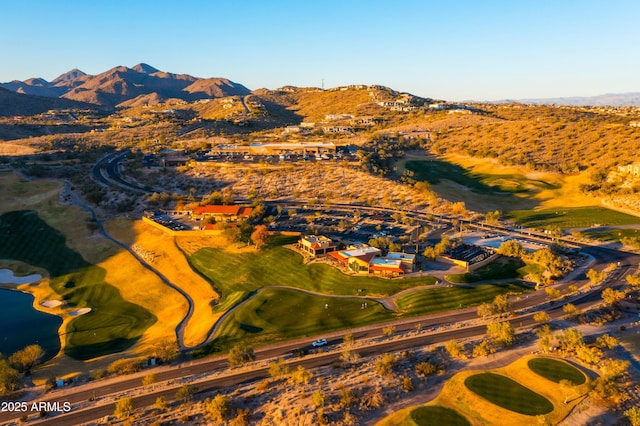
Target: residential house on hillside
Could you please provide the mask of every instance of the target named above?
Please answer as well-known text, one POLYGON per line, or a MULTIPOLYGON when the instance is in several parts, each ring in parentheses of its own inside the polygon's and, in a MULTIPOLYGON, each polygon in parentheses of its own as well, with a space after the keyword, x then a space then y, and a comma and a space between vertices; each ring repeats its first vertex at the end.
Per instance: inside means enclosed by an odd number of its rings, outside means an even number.
POLYGON ((634 164, 630 164, 623 166, 618 166, 618 168, 619 172, 629 174, 637 177, 640 176, 640 163, 632 163, 634 164))
POLYGON ((164 149, 157 154, 160 158, 160 162, 163 167, 172 167, 181 166, 186 164, 192 160, 192 158, 186 155, 184 150, 164 149))

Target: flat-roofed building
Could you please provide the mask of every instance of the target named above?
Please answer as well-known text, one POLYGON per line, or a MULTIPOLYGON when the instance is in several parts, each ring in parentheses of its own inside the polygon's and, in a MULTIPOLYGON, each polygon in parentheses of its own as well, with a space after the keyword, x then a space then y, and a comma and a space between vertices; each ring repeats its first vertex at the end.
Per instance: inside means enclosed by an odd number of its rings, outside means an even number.
POLYGON ((406 271, 406 267, 400 259, 393 259, 386 257, 378 257, 371 259, 369 265, 369 271, 374 274, 386 276, 397 276, 404 275, 406 271))
POLYGON ((312 236, 303 236, 298 242, 298 247, 303 251, 307 253, 313 257, 318 257, 326 255, 327 253, 335 251, 336 246, 329 237, 321 236, 312 236))
POLYGON ((406 272, 413 272, 415 265, 415 254, 411 254, 398 252, 389 252, 386 257, 388 259, 400 260, 404 267, 406 272))
POLYGON ((330 142, 329 143, 321 142, 313 143, 252 143, 247 145, 229 144, 218 145, 211 150, 211 155, 232 154, 266 155, 285 154, 335 154, 337 150, 336 145, 330 142))

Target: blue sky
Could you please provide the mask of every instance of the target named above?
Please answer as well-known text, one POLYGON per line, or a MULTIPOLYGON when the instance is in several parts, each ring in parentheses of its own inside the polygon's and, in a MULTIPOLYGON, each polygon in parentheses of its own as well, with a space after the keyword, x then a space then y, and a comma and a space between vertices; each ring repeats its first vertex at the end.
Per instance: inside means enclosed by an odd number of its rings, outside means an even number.
POLYGON ((347 84, 380 84, 426 97, 451 100, 486 100, 588 95, 639 91, 640 1, 543 0, 529 1, 318 1, 180 1, 112 0, 104 2, 68 0, 0 0, 0 82, 39 76, 49 80, 75 67, 93 75, 119 65, 132 66, 142 61, 165 71, 204 77, 225 77, 251 88, 277 88, 284 85, 320 86, 324 78, 325 88, 347 84))

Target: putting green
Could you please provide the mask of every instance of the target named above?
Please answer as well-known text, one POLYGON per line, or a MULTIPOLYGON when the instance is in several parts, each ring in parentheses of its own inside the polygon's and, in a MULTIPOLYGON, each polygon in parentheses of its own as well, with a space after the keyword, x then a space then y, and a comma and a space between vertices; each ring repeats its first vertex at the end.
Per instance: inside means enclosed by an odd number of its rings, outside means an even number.
POLYGON ((575 385, 580 385, 586 383, 586 377, 580 370, 564 361, 548 358, 537 357, 539 358, 533 358, 528 361, 528 367, 537 374, 558 384, 562 380, 567 380, 571 382, 575 385))
POLYGON ((469 377, 464 381, 466 387, 478 395, 494 404, 517 413, 532 416, 548 414, 554 410, 553 404, 546 398, 515 381, 505 376, 492 373, 480 373, 469 377))
POLYGON ((470 422, 456 411, 442 406, 422 406, 411 411, 410 417, 417 426, 448 425, 446 426, 470 426, 470 422))

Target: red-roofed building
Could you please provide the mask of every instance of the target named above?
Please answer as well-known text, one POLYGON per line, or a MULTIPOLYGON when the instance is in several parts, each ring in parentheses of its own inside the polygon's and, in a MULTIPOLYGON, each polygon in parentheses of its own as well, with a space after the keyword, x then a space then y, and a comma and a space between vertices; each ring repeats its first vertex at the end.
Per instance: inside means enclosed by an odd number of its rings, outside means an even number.
POLYGON ((213 217, 218 220, 231 221, 236 221, 239 219, 245 219, 249 217, 253 209, 247 206, 233 205, 208 205, 206 206, 198 206, 193 210, 192 215, 195 218, 213 217))
POLYGON ((359 274, 374 274, 388 277, 403 275, 411 270, 400 257, 380 257, 381 251, 377 248, 364 245, 352 249, 329 252, 329 256, 336 260, 346 268, 348 268, 351 272, 359 274))

